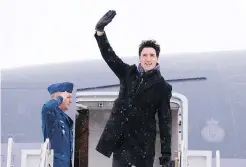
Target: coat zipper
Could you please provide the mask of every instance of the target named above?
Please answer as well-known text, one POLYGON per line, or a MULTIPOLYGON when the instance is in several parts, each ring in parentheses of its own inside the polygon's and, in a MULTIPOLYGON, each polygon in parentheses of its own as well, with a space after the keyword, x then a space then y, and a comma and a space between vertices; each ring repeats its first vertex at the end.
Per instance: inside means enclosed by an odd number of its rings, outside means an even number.
POLYGON ((135 93, 136 95, 143 81, 143 78, 142 78, 135 93))
POLYGON ((134 95, 131 99, 133 100, 138 92, 140 87, 143 82, 143 78, 141 78, 141 80, 136 91, 135 91, 134 95))

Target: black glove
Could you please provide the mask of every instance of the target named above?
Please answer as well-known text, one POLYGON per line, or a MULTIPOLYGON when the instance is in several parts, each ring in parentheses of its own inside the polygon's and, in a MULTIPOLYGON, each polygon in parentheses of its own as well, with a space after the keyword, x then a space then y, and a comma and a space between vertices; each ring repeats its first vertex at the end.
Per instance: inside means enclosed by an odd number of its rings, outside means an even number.
POLYGON ((166 155, 164 154, 159 158, 160 162, 160 165, 163 167, 170 167, 171 163, 171 159, 170 155, 166 155))
POLYGON ((116 15, 116 11, 114 10, 109 10, 98 22, 96 25, 95 29, 98 31, 104 31, 104 27, 108 25, 112 20, 115 16, 116 15))

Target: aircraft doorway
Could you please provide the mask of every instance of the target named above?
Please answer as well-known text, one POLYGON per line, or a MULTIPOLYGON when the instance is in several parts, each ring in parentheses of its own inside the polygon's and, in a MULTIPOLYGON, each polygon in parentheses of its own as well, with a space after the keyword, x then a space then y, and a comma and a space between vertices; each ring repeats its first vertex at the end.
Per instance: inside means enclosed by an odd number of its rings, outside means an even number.
MULTIPOLYGON (((90 167, 107 166, 112 166, 112 155, 110 159, 102 155, 95 150, 97 143, 109 117, 112 108, 114 100, 118 97, 118 92, 77 92, 76 98, 77 114, 76 118, 75 137, 75 156, 74 161, 75 167, 82 167, 86 166, 90 167)), ((185 141, 186 147, 188 142, 187 133, 187 127, 188 113, 183 111, 187 109, 187 101, 185 101, 182 95, 173 92, 173 96, 171 100, 171 107, 173 116, 172 125, 172 160, 179 159, 180 155, 180 147, 181 141, 185 141)), ((158 125, 157 123, 157 128, 156 153, 155 162, 154 166, 159 166, 160 148, 160 141, 158 125)))

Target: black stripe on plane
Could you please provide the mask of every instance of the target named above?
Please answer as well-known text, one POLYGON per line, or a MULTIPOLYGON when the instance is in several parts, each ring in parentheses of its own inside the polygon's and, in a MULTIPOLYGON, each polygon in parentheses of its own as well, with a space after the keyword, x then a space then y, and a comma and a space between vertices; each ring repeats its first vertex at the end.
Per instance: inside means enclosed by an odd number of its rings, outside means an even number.
MULTIPOLYGON (((196 77, 192 78, 188 78, 172 79, 166 80, 166 81, 171 83, 176 82, 183 82, 196 81, 207 80, 207 78, 205 77, 196 77)), ((93 90, 97 89, 110 88, 118 87, 121 85, 119 84, 113 84, 111 85, 106 85, 93 87, 81 88, 76 90, 78 91, 82 91, 93 90)))

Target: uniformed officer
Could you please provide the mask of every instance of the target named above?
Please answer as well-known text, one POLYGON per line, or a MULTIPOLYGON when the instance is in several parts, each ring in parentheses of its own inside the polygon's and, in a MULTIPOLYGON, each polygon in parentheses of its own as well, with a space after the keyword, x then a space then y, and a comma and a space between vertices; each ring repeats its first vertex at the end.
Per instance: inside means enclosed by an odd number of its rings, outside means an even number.
POLYGON ((43 133, 44 141, 49 138, 51 147, 54 151, 54 167, 71 167, 72 165, 73 141, 73 120, 65 113, 68 109, 72 102, 73 83, 68 82, 59 83, 53 84, 48 87, 48 90, 52 98, 44 104, 42 108, 42 129, 43 133))

